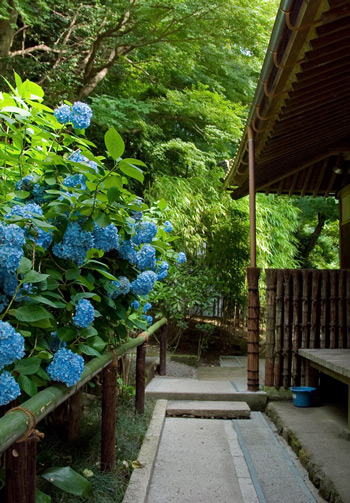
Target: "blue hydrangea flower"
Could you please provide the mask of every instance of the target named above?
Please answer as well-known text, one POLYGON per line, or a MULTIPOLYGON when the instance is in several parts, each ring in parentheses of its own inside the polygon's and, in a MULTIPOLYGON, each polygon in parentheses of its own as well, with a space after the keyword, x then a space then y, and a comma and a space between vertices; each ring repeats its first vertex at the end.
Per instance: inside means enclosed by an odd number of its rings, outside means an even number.
POLYGON ((3 288, 4 293, 12 297, 15 293, 16 287, 17 289, 18 283, 17 276, 15 272, 7 271, 4 275, 2 288, 3 288))
MULTIPOLYGON (((12 278, 12 276, 18 268, 23 254, 23 250, 22 248, 25 243, 24 230, 15 224, 6 225, 0 224, 0 286, 4 287, 3 283, 4 283, 8 275, 12 278)), ((12 281, 9 277, 6 281, 10 282, 12 281)), ((7 289, 10 288, 8 283, 7 289)))
POLYGON ((74 322, 76 326, 83 328, 87 327, 93 322, 94 318, 94 310, 93 306, 89 300, 85 299, 81 299, 78 303, 75 314, 73 318, 73 322, 74 322))
POLYGON ((158 267, 158 272, 157 277, 158 281, 160 281, 166 278, 168 274, 169 265, 166 261, 162 261, 158 267))
POLYGON ((8 296, 4 294, 0 294, 0 314, 8 305, 10 300, 8 296))
POLYGON ((123 242, 122 243, 118 250, 118 252, 122 259, 127 260, 131 263, 136 263, 136 259, 137 255, 135 246, 131 243, 132 242, 128 240, 123 242))
POLYGON ((144 212, 140 211, 133 210, 131 213, 132 218, 134 218, 136 222, 138 222, 142 219, 143 215, 143 213, 144 212))
POLYGON ((131 284, 131 290, 134 294, 139 295, 147 295, 153 288, 157 280, 157 274, 152 271, 143 271, 131 284))
POLYGON ((23 249, 13 248, 9 246, 4 245, 0 247, 0 267, 5 269, 10 273, 14 272, 18 269, 21 259, 23 255, 23 249))
POLYGON ((45 187, 39 185, 39 183, 35 183, 32 190, 33 201, 37 204, 40 205, 44 203, 45 199, 44 200, 45 191, 45 187))
POLYGON ((17 181, 15 185, 15 190, 18 190, 31 191, 32 188, 34 183, 34 179, 33 175, 28 175, 17 181))
POLYGON ((57 257, 70 260, 80 266, 84 261, 86 256, 86 252, 94 247, 94 242, 92 234, 81 227, 78 222, 70 222, 67 227, 63 239, 60 243, 56 243, 53 247, 53 252, 57 257))
POLYGON ((186 254, 183 252, 179 252, 177 259, 176 259, 178 263, 182 263, 186 262, 186 254))
POLYGON ((170 221, 166 221, 164 224, 164 230, 169 233, 172 231, 173 227, 170 221))
POLYGON ((92 116, 92 111, 90 107, 86 104, 82 102, 78 101, 73 104, 71 111, 71 121, 75 129, 86 129, 90 124, 92 116))
POLYGON ((112 295, 112 298, 116 298, 120 295, 125 295, 129 293, 130 289, 130 281, 124 276, 120 276, 117 281, 113 281, 111 282, 115 290, 112 295))
POLYGON ((113 224, 111 224, 106 227, 102 228, 95 224, 95 226, 92 235, 93 235, 94 243, 95 248, 103 250, 104 252, 108 252, 115 249, 116 251, 119 247, 119 240, 118 231, 117 227, 113 224))
POLYGON ((51 244, 52 242, 52 237, 51 233, 44 230, 38 227, 37 226, 37 231, 36 244, 42 247, 46 251, 51 244))
MULTIPOLYGON (((22 216, 22 217, 30 220, 32 217, 43 216, 43 212, 41 208, 38 204, 34 203, 28 203, 24 206, 18 205, 14 205, 11 209, 5 216, 5 218, 9 218, 12 216, 22 216)), ((35 227, 37 235, 36 234, 36 243, 43 248, 46 249, 51 245, 52 239, 50 232, 47 232, 39 227, 35 227)), ((34 241, 35 239, 32 235, 27 232, 25 234, 30 240, 34 241)))
POLYGON ((138 309, 140 304, 139 303, 137 300, 135 300, 130 304, 130 308, 134 310, 137 310, 138 309))
POLYGON ((15 331, 14 327, 7 322, 0 321, 0 370, 6 366, 12 364, 16 360, 23 358, 24 354, 24 339, 21 334, 15 331))
POLYGON ((22 228, 15 224, 4 225, 0 223, 0 245, 10 246, 14 248, 21 248, 25 243, 24 231, 22 228))
POLYGON ((154 269, 156 265, 156 251, 152 245, 146 244, 137 252, 136 259, 136 264, 138 268, 142 271, 146 270, 147 269, 154 269))
POLYGON ((50 344, 50 349, 52 352, 56 352, 60 349, 62 348, 66 348, 67 344, 66 341, 62 341, 58 336, 56 331, 55 331, 51 334, 52 336, 50 344))
POLYGON ((21 393, 20 387, 11 374, 7 371, 3 371, 0 375, 0 406, 6 405, 18 397, 21 393))
POLYGON ((24 283, 18 293, 16 297, 16 301, 18 302, 22 302, 26 301, 30 299, 27 294, 35 294, 38 290, 36 286, 34 286, 30 283, 24 283))
POLYGON ((153 317, 148 315, 142 315, 142 318, 146 320, 149 326, 150 324, 151 326, 153 319, 153 317))
POLYGON ((85 175, 83 174, 73 174, 75 175, 70 175, 65 178, 62 183, 67 187, 78 187, 80 184, 80 189, 82 190, 86 190, 86 183, 87 179, 85 175))
POLYGON ((62 124, 66 124, 72 121, 72 112, 71 107, 65 104, 63 104, 54 110, 54 115, 59 123, 62 124))
POLYGON ((143 309, 143 313, 145 313, 152 308, 152 304, 148 302, 144 305, 143 309))
POLYGON ((147 221, 140 223, 137 229, 136 233, 133 237, 132 240, 135 245, 139 245, 143 243, 151 243, 151 242, 156 235, 157 233, 157 225, 153 222, 147 221))
POLYGON ((47 372, 51 379, 55 381, 63 382, 68 387, 76 384, 80 380, 82 373, 84 369, 84 362, 83 357, 79 355, 66 348, 60 348, 54 355, 53 359, 47 368, 47 372))
POLYGON ((97 164, 95 161, 91 161, 80 153, 81 151, 80 149, 68 156, 68 160, 73 162, 80 163, 86 165, 90 167, 97 173, 98 173, 98 169, 97 164))

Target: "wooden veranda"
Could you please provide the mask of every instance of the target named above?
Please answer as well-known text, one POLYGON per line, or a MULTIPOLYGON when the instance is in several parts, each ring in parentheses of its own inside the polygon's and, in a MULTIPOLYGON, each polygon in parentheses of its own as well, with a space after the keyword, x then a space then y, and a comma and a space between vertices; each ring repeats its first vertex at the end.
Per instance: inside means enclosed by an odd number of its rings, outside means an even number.
POLYGON ((244 133, 235 158, 226 176, 225 187, 232 190, 232 197, 236 199, 250 194, 251 266, 248 270, 248 389, 255 391, 259 388, 258 365, 259 315, 258 279, 260 270, 256 267, 255 238, 255 193, 322 196, 336 196, 340 203, 340 271, 278 271, 274 270, 266 271, 267 283, 267 330, 266 385, 278 387, 304 383, 305 377, 304 365, 298 353, 299 348, 350 348, 350 119, 350 0, 282 0, 279 9, 244 133))

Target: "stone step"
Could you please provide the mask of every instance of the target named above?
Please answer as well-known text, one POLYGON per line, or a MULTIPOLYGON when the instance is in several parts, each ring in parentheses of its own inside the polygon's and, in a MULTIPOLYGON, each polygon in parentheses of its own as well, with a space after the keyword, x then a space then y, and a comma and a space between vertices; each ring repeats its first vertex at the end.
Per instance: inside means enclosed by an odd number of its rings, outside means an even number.
POLYGON ((265 409, 267 398, 266 392, 261 391, 255 392, 241 391, 243 392, 236 391, 230 382, 220 381, 212 381, 200 380, 189 378, 168 378, 164 379, 160 377, 156 377, 150 382, 146 388, 146 395, 152 398, 174 400, 229 401, 233 401, 246 402, 249 406, 251 410, 260 411, 265 409))
POLYGON ((209 418, 245 419, 250 419, 250 408, 246 402, 220 401, 177 400, 174 401, 168 401, 167 410, 167 416, 179 416, 209 418))

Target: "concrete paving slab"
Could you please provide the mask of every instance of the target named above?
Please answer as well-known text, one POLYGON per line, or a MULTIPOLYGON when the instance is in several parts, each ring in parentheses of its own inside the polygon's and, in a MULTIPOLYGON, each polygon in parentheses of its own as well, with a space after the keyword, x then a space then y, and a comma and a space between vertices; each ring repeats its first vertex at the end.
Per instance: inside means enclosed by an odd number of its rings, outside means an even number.
POLYGON ((234 418, 249 419, 250 415, 250 408, 246 402, 218 401, 201 401, 189 400, 183 401, 178 400, 174 401, 168 401, 167 412, 167 416, 187 416, 196 417, 219 418, 234 418))
POLYGON ((342 407, 338 404, 331 404, 317 407, 305 408, 295 407, 291 401, 282 401, 280 402, 271 402, 268 407, 267 412, 277 425, 278 431, 282 433, 283 437, 292 444, 308 471, 311 479, 326 499, 330 501, 346 503, 350 503, 350 443, 340 436, 347 422, 347 416, 346 403, 342 407))
POLYGON ((236 467, 239 463, 244 464, 244 458, 239 446, 236 435, 231 425, 231 421, 219 420, 175 418, 167 418, 165 423, 148 496, 147 503, 259 503, 247 469, 240 468, 240 475, 237 474, 236 467), (231 452, 235 453, 235 461, 231 452))
POLYGON ((154 378, 146 388, 146 395, 153 398, 173 400, 198 400, 231 401, 243 401, 247 402, 251 410, 264 410, 266 405, 267 397, 266 393, 261 391, 257 392, 239 392, 235 390, 231 383, 226 381, 206 381, 187 378, 179 379, 174 378, 172 379, 154 378))

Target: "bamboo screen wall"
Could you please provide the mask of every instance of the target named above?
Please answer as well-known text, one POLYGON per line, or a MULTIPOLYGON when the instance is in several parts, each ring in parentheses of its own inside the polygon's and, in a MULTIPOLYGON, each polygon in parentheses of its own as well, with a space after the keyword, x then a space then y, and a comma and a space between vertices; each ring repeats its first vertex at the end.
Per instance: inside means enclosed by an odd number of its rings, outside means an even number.
POLYGON ((350 270, 284 270, 268 269, 266 273, 266 341, 265 386, 285 387, 305 385, 305 370, 302 360, 298 355, 298 348, 350 348, 350 270))

